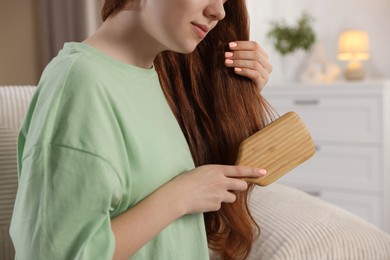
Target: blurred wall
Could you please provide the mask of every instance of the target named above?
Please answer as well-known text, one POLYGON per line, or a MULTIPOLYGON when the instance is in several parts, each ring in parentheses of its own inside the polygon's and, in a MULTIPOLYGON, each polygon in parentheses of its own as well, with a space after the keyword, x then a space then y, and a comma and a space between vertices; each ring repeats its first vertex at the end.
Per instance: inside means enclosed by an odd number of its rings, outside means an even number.
POLYGON ((34 0, 0 0, 0 85, 25 84, 37 84, 40 71, 39 67, 40 61, 39 37, 39 33, 37 29, 37 19, 36 8, 34 0))
POLYGON ((0 0, 0 33, 1 37, 0 46, 0 85, 17 85, 29 84, 36 85, 44 68, 47 64, 58 52, 63 46, 64 42, 75 41, 81 41, 94 32, 100 23, 100 18, 99 16, 102 0, 0 0))

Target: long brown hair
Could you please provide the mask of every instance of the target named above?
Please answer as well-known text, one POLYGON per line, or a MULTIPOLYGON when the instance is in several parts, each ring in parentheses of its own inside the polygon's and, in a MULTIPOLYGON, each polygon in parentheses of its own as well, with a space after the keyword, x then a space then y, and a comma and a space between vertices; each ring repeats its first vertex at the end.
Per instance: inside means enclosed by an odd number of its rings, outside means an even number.
MULTIPOLYGON (((232 0, 225 3, 226 18, 221 21, 197 47, 195 51, 190 54, 181 54, 168 51, 161 53, 156 59, 154 64, 159 75, 160 81, 167 100, 180 125, 189 145, 194 161, 197 166, 208 164, 221 164, 234 165, 239 144, 244 139, 265 126, 272 117, 272 111, 251 80, 237 75, 232 70, 225 67, 224 62, 224 53, 227 49, 228 42, 236 40, 249 40, 249 23, 245 0, 232 0)), ((259 233, 259 228, 252 217, 248 208, 248 197, 252 188, 251 184, 247 191, 237 193, 237 198, 235 202, 230 204, 222 204, 220 211, 204 213, 209 247, 215 251, 225 259, 245 259, 249 255, 254 240, 259 233)), ((106 0, 102 12, 103 20, 120 11, 129 0, 106 0)))

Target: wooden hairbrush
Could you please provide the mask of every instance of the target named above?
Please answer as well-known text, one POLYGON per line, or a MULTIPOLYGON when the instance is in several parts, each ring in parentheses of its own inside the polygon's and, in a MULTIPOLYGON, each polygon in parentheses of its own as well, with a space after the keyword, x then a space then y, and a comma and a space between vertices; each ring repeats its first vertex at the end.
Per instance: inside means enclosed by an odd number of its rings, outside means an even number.
POLYGON ((261 186, 265 186, 270 184, 278 179, 288 172, 313 156, 315 152, 315 145, 307 129, 301 120, 295 112, 288 112, 265 127, 241 142, 238 153, 236 164, 249 167, 262 168, 267 170, 267 175, 256 178, 241 178, 244 180, 261 186))

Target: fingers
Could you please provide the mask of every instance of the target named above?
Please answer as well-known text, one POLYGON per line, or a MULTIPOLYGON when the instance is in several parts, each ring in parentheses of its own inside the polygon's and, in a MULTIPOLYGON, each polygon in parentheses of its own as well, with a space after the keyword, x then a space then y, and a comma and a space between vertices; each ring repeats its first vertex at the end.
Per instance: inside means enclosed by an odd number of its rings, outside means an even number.
POLYGON ((200 166, 184 174, 180 175, 166 184, 183 194, 179 200, 180 203, 184 209, 185 214, 189 214, 197 212, 206 212, 219 210, 222 203, 233 203, 237 197, 237 192, 248 190, 248 183, 245 181, 238 178, 247 177, 259 177, 265 175, 265 170, 242 166, 219 165, 213 164, 215 165, 206 165, 200 166))
POLYGON ((222 185, 220 186, 229 191, 243 191, 247 189, 248 185, 246 181, 239 179, 242 178, 257 178, 266 175, 266 170, 264 169, 247 167, 243 166, 218 165, 217 165, 206 165, 201 167, 207 167, 206 173, 207 171, 209 175, 208 180, 214 179, 217 186, 222 185), (215 176, 217 178, 212 178, 211 176, 215 176))
POLYGON ((271 65, 263 65, 257 62, 258 61, 246 60, 237 60, 233 61, 232 59, 231 64, 227 63, 226 65, 229 67, 234 67, 234 71, 238 74, 242 76, 245 76, 249 78, 257 84, 255 85, 262 84, 266 85, 265 84, 269 79, 270 73, 267 69, 266 67, 271 65))
POLYGON ((254 51, 250 51, 242 50, 244 51, 226 52, 225 55, 225 63, 231 66, 234 62, 234 66, 239 67, 249 67, 254 65, 255 64, 246 63, 245 65, 245 62, 251 61, 261 66, 268 72, 272 72, 272 65, 268 62, 268 57, 263 54, 259 52, 254 51), (233 63, 230 62, 233 61, 233 63))
POLYGON ((223 198, 222 202, 227 203, 231 203, 235 202, 236 198, 236 195, 235 194, 231 192, 227 192, 227 195, 226 193, 224 200, 223 198))
POLYGON ((273 68, 268 59, 268 55, 256 42, 252 41, 237 41, 229 43, 229 47, 231 51, 225 53, 225 66, 233 68, 236 74, 250 78, 255 84, 260 91, 268 81, 273 68))
POLYGON ((260 169, 241 166, 225 166, 224 173, 225 177, 229 177, 229 181, 227 183, 227 189, 233 191, 242 191, 247 190, 248 186, 247 182, 239 179, 237 178, 257 178, 266 175, 266 170, 264 169, 260 169))
POLYGON ((263 176, 266 174, 266 170, 264 169, 254 168, 242 166, 223 166, 225 167, 224 174, 227 177, 235 178, 240 177, 247 177, 251 178, 252 177, 254 178, 263 176))
POLYGON ((229 43, 229 46, 231 50, 245 50, 254 51, 258 51, 263 54, 266 58, 268 58, 268 54, 265 51, 257 42, 253 41, 235 41, 229 43))
POLYGON ((229 191, 245 191, 248 187, 248 183, 242 180, 236 179, 238 177, 250 177, 248 178, 254 177, 252 178, 260 177, 266 175, 266 170, 264 169, 259 169, 241 166, 224 166, 224 175, 229 178, 229 180, 226 184, 226 190, 227 192, 222 202, 229 203, 233 203, 236 199, 236 195, 229 191))

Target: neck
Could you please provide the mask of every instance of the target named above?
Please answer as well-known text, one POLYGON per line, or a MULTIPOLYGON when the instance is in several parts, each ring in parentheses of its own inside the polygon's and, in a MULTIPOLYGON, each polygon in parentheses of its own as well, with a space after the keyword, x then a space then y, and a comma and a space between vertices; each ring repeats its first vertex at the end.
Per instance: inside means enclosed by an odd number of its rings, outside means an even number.
POLYGON ((108 18, 96 32, 90 37, 83 42, 90 45, 114 59, 124 63, 144 68, 152 68, 155 57, 163 50, 162 45, 157 42, 146 33, 138 16, 137 11, 133 10, 128 10, 120 12, 112 18, 108 18))

